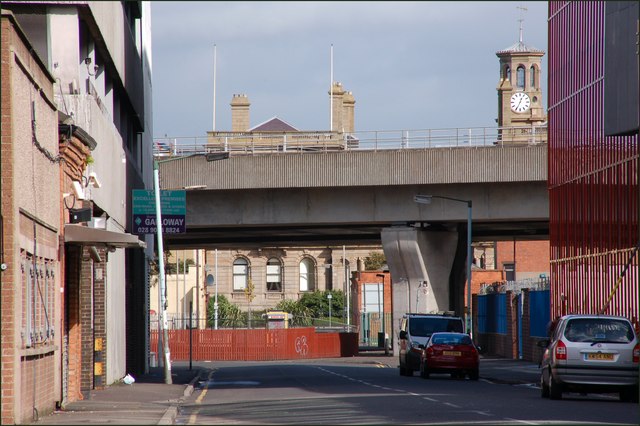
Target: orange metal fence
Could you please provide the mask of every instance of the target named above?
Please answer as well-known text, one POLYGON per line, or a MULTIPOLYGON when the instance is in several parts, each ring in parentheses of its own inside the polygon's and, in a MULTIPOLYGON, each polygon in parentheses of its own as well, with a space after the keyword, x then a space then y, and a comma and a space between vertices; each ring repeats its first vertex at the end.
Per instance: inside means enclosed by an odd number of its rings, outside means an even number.
MULTIPOLYGON (((191 359, 195 361, 223 361, 227 360, 260 361, 302 359, 355 356, 358 351, 358 333, 316 333, 315 327, 303 328, 269 330, 265 329, 229 329, 220 330, 198 329, 189 330, 185 329, 168 330, 171 360, 182 361, 188 360, 191 346, 191 359)), ((151 352, 156 352, 158 344, 158 330, 150 330, 150 342, 151 352)))

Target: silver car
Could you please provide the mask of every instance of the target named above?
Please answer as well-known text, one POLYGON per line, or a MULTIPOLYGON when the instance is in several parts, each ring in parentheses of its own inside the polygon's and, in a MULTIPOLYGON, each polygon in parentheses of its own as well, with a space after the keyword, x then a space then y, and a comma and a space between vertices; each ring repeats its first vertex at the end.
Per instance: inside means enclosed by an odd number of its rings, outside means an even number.
POLYGON ((559 319, 550 340, 542 341, 541 345, 547 345, 541 364, 541 396, 560 400, 564 391, 572 391, 584 393, 591 392, 619 392, 621 401, 638 401, 640 344, 630 321, 623 317, 595 315, 566 315, 559 319))

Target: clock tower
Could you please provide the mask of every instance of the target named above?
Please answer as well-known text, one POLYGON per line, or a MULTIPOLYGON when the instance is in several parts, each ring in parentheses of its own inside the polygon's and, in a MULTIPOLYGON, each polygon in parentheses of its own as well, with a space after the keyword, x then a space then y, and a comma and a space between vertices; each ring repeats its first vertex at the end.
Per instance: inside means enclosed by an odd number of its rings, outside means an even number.
MULTIPOLYGON (((499 127, 527 127, 532 129, 545 123, 546 119, 542 101, 541 74, 541 59, 545 52, 523 43, 521 18, 519 41, 506 49, 496 52, 500 63, 500 79, 497 87, 498 97, 498 115, 497 122, 499 127)), ((504 142, 526 143, 546 141, 546 130, 544 134, 544 138, 540 137, 536 140, 532 132, 522 129, 511 131, 505 129, 502 133, 504 142)))

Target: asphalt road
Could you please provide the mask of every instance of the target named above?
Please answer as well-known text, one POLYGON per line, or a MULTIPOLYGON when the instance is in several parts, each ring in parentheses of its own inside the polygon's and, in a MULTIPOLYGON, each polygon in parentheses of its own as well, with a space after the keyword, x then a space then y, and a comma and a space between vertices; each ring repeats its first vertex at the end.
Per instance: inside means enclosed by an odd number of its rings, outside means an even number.
MULTIPOLYGON (((563 400, 555 401, 541 398, 535 371, 522 371, 530 380, 507 381, 482 379, 478 381, 452 379, 447 375, 433 375, 427 380, 418 377, 400 377, 396 360, 391 358, 386 362, 354 363, 342 358, 336 359, 266 362, 230 362, 198 363, 199 367, 205 368, 194 392, 179 409, 176 424, 453 424, 638 424, 640 420, 639 404, 619 402, 617 397, 611 394, 595 395, 565 394, 563 400)), ((495 360, 490 368, 501 368, 495 360)))

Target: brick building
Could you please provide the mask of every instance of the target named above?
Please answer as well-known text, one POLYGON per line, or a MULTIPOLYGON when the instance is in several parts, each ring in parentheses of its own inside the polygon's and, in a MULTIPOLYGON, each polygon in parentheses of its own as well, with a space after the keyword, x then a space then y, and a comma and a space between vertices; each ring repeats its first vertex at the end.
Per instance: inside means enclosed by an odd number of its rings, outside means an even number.
POLYGON ((135 45, 150 37, 148 22, 141 19, 150 10, 140 2, 32 2, 8 1, 2 3, 2 264, 7 267, 0 274, 2 293, 2 424, 27 423, 71 401, 91 397, 91 391, 115 382, 127 373, 146 370, 148 338, 147 257, 153 254, 150 246, 144 254, 145 243, 126 232, 130 215, 130 189, 151 184, 152 145, 150 132, 143 132, 150 123, 150 83, 143 80, 149 65, 144 48, 135 45))
POLYGON ((2 424, 18 423, 51 412, 60 399, 61 329, 62 314, 59 296, 62 268, 59 256, 59 243, 61 219, 59 199, 60 183, 57 132, 58 117, 53 92, 54 78, 37 55, 13 15, 2 11, 2 56, 1 79, 2 105, 1 179, 2 269, 0 276, 2 307, 2 362, 1 384, 2 392, 2 424))

